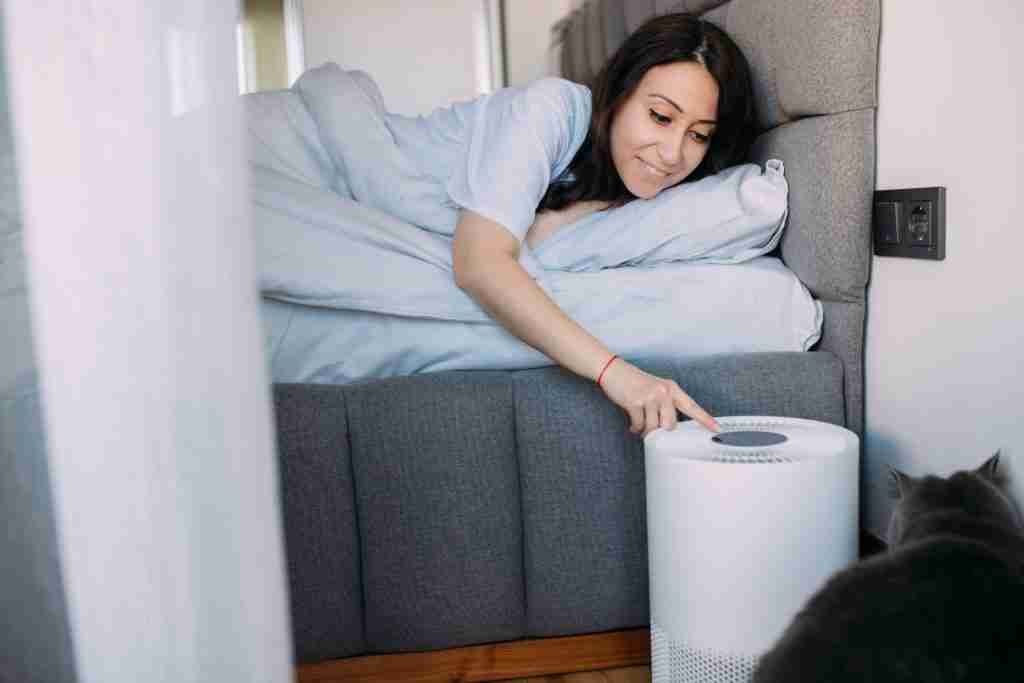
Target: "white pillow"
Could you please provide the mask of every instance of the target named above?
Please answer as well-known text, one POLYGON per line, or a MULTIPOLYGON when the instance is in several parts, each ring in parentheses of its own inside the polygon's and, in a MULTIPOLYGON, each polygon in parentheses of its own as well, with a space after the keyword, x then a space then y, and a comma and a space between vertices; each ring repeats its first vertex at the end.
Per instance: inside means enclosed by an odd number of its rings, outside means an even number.
POLYGON ((740 263, 772 251, 780 239, 787 214, 788 187, 782 161, 773 159, 767 162, 763 171, 758 164, 745 164, 733 167, 691 183, 684 183, 663 191, 651 199, 637 199, 621 207, 591 214, 558 230, 534 249, 533 254, 542 267, 549 270, 590 271, 623 266, 643 266, 672 261, 696 261, 721 264, 740 263))

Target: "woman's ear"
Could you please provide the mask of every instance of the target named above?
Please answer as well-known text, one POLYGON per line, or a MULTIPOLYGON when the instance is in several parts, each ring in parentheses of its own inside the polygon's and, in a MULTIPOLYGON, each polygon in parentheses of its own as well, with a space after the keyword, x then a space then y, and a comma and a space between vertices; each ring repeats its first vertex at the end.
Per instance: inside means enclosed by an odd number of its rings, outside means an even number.
POLYGON ((889 497, 898 499, 904 497, 908 494, 914 483, 914 479, 896 468, 889 466, 890 479, 889 480, 889 497))

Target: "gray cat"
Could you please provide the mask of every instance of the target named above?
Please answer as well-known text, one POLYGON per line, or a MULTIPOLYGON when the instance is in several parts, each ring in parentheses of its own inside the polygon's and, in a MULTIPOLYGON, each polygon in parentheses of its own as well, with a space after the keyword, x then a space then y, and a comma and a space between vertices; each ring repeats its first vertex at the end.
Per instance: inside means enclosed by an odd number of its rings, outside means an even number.
POLYGON ((893 495, 898 498, 888 532, 889 552, 862 560, 832 577, 805 605, 770 652, 761 659, 753 679, 755 683, 852 682, 889 683, 1024 682, 1024 528, 996 470, 999 452, 974 471, 957 471, 947 478, 928 476, 915 478, 891 468, 893 495))

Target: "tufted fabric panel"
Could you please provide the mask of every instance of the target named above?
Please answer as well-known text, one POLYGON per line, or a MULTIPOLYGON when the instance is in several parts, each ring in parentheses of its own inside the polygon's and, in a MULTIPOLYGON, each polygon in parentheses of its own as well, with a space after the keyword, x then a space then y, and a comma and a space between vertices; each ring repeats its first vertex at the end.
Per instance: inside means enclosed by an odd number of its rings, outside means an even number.
POLYGON ((824 321, 822 336, 818 348, 829 352, 842 359, 844 367, 843 390, 845 401, 846 427, 858 434, 863 434, 864 422, 864 370, 863 343, 865 332, 865 318, 866 304, 862 302, 845 302, 823 301, 824 321))
POLYGON ((605 43, 604 48, 604 54, 607 59, 612 55, 627 37, 627 33, 624 4, 627 0, 600 0, 605 43))
POLYGON ((623 0, 627 33, 631 33, 637 29, 642 23, 655 14, 656 11, 655 0, 623 0))
POLYGON ((520 638, 524 632, 524 589, 522 563, 522 526, 514 430, 513 390, 505 372, 456 373, 452 372, 373 381, 345 387, 362 563, 366 642, 369 652, 409 651, 520 638))
POLYGON ((755 142, 751 157, 758 161, 776 157, 784 161, 790 189, 788 218, 781 245, 783 259, 816 298, 841 301, 864 301, 871 255, 870 246, 871 205, 874 184, 875 146, 865 142, 874 140, 874 111, 869 109, 826 116, 807 118, 785 124, 764 133, 755 142))
POLYGON ((722 26, 736 41, 750 62, 754 73, 759 119, 762 128, 768 128, 802 117, 876 107, 877 101, 877 52, 880 18, 879 0, 732 0, 708 18, 722 26))
POLYGON ((289 584, 292 629, 297 661, 310 662, 362 653, 366 650, 359 540, 344 393, 330 386, 277 384, 273 393, 278 438, 279 472, 289 584))
POLYGON ((574 72, 573 80, 586 84, 590 84, 592 73, 588 49, 588 41, 586 33, 586 23, 584 9, 580 8, 573 12, 570 19, 570 32, 568 38, 574 72))
POLYGON ((558 50, 560 66, 560 73, 561 77, 571 80, 576 81, 576 67, 573 61, 573 52, 571 39, 572 31, 571 15, 565 17, 555 24, 552 31, 558 50))
POLYGON ((713 8, 702 14, 702 17, 707 20, 712 22, 721 27, 725 27, 727 20, 727 15, 730 7, 730 3, 724 3, 713 8))
POLYGON ((604 32, 604 25, 603 8, 600 0, 592 0, 583 6, 583 19, 590 77, 596 77, 606 61, 606 51, 607 47, 604 32))
POLYGON ((727 2, 729 0, 656 0, 659 13, 681 11, 700 14, 708 11, 727 2))

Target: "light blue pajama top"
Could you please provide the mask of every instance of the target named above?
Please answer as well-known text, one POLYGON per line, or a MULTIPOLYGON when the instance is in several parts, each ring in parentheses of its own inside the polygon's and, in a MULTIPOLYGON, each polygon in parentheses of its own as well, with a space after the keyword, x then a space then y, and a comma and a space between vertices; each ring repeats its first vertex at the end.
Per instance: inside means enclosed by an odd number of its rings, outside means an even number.
MULTIPOLYGON (((521 87, 508 87, 491 94, 438 109, 427 115, 411 117, 385 112, 385 121, 398 146, 423 174, 437 184, 434 204, 426 197, 419 197, 422 216, 410 216, 418 226, 453 235, 459 208, 469 209, 507 228, 521 243, 535 218, 536 206, 551 183, 565 171, 587 135, 591 116, 591 92, 584 86, 561 78, 544 78, 521 87), (439 196, 445 210, 438 214, 436 200, 439 196)), ((408 207, 415 213, 417 201, 408 207)))

